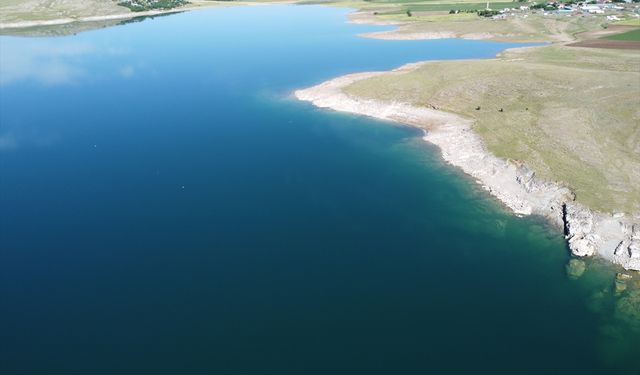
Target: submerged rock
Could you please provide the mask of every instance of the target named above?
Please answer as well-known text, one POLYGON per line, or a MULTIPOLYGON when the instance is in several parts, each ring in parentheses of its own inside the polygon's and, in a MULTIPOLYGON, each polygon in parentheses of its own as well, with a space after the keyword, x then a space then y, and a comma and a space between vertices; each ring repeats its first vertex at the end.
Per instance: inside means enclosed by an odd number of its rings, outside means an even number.
POLYGON ((633 279, 632 278, 632 276, 627 274, 621 273, 617 273, 616 276, 616 280, 624 281, 633 279))
POLYGON ((584 273, 586 269, 586 263, 582 260, 573 258, 569 261, 566 266, 566 271, 568 278, 572 280, 576 280, 581 277, 584 273))
POLYGON ((624 292, 627 288, 628 287, 627 282, 633 279, 631 275, 623 273, 617 273, 616 276, 614 283, 615 287, 615 294, 618 296, 624 292))
POLYGON ((624 281, 616 279, 614 285, 615 283, 615 293, 617 296, 621 294, 627 289, 627 285, 624 281))
POLYGON ((616 276, 614 283, 615 287, 615 294, 618 296, 624 292, 627 288, 628 287, 627 282, 633 279, 631 275, 623 273, 617 273, 616 276))
POLYGON ((605 310, 607 304, 609 292, 605 289, 603 290, 599 290, 595 292, 590 296, 588 300, 587 307, 593 312, 599 313, 605 310))
POLYGON ((636 330, 640 330, 640 290, 632 290, 624 295, 623 297, 619 298, 616 304, 616 312, 617 316, 627 322, 632 324, 631 328, 636 330))

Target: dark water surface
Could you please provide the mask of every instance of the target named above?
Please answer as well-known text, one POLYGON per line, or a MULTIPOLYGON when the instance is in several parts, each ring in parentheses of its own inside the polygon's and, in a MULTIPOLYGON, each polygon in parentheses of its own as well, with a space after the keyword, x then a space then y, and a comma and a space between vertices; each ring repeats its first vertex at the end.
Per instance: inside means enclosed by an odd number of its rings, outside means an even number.
POLYGON ((490 57, 514 44, 455 40, 421 41, 385 41, 356 38, 357 33, 382 29, 345 23, 346 10, 321 7, 263 6, 199 11, 60 38, 0 38, 0 372, 4 374, 160 374, 347 374, 504 373, 513 374, 576 373, 638 373, 638 335, 611 316, 611 270, 594 264, 582 280, 568 281, 564 270, 568 257, 562 237, 535 218, 516 219, 439 159, 437 150, 421 141, 417 131, 368 119, 316 109, 288 97, 291 91, 349 72, 391 68, 418 60, 490 57))

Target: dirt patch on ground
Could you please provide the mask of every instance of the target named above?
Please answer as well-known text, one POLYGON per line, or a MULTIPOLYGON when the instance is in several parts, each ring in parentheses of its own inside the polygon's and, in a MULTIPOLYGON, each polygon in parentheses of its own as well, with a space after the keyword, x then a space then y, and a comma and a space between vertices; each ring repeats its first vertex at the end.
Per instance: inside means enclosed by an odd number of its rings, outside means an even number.
POLYGON ((623 49, 640 50, 640 41, 623 41, 619 40, 597 39, 592 40, 588 40, 570 44, 567 46, 574 47, 598 48, 617 49, 623 49))

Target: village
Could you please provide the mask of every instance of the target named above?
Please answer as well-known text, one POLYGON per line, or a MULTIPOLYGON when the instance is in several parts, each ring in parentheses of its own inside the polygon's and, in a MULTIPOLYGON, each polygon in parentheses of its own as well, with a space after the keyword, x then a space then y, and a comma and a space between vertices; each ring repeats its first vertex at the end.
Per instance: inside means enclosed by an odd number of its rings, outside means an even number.
POLYGON ((606 15, 607 21, 637 20, 640 27, 640 6, 630 0, 625 0, 621 2, 590 1, 582 2, 572 2, 574 1, 560 2, 552 1, 544 3, 536 3, 534 2, 529 5, 523 5, 511 8, 505 8, 498 10, 491 9, 491 3, 487 2, 486 13, 480 15, 490 16, 494 19, 504 19, 508 17, 515 17, 520 16, 525 18, 532 13, 541 13, 545 16, 553 14, 562 15, 569 17, 591 15, 606 15))

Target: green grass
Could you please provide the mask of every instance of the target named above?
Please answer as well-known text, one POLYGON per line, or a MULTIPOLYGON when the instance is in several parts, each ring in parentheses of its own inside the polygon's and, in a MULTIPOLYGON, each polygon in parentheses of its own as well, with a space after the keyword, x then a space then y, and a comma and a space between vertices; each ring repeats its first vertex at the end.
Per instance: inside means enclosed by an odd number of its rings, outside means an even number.
MULTIPOLYGON (((449 22, 458 22, 465 21, 465 22, 478 19, 477 13, 459 13, 457 14, 427 14, 429 15, 416 14, 412 15, 410 22, 436 22, 440 23, 449 22)), ((407 17, 408 18, 406 14, 388 14, 377 17, 380 19, 386 21, 399 22, 406 21, 407 17)))
POLYGON ((433 106, 475 120, 474 130, 481 136, 491 151, 499 157, 524 161, 545 179, 566 182, 575 193, 579 202, 602 212, 640 212, 640 104, 640 73, 637 69, 640 53, 632 51, 619 51, 552 46, 548 47, 511 50, 497 59, 486 60, 430 62, 409 73, 391 73, 357 82, 346 89, 349 94, 386 101, 397 101, 419 106, 433 106))
POLYGON ((609 36, 605 39, 615 40, 628 41, 640 41, 640 29, 637 29, 629 31, 619 34, 617 34, 609 36))
POLYGON ((640 18, 634 17, 632 18, 627 19, 620 21, 618 21, 613 24, 617 25, 623 25, 636 26, 640 27, 640 18))
POLYGON ((544 16, 540 14, 533 14, 526 18, 513 17, 497 21, 478 16, 474 13, 461 13, 457 15, 445 14, 443 18, 434 17, 442 15, 414 13, 412 17, 408 17, 404 14, 380 15, 376 16, 377 20, 402 24, 401 28, 390 33, 400 37, 404 34, 448 34, 453 37, 477 39, 481 38, 501 41, 520 42, 542 42, 555 41, 566 42, 574 40, 574 35, 590 30, 600 29, 602 21, 599 17, 584 17, 544 16))
MULTIPOLYGON (((424 1, 416 0, 363 0, 367 3, 382 4, 454 4, 459 5, 457 4, 472 3, 478 3, 478 0, 422 0, 424 1)), ((512 4, 522 4, 517 2, 509 2, 512 4)), ((486 1, 484 4, 486 5, 486 1)))
MULTIPOLYGON (((383 14, 393 14, 406 13, 407 9, 413 12, 423 12, 442 11, 457 10, 461 11, 474 10, 481 10, 485 9, 487 4, 486 2, 482 3, 474 2, 476 3, 412 3, 403 5, 400 9, 388 12, 380 13, 383 14)), ((519 6, 520 3, 508 2, 492 2, 488 4, 490 8, 496 10, 500 10, 506 8, 511 8, 519 6)))

